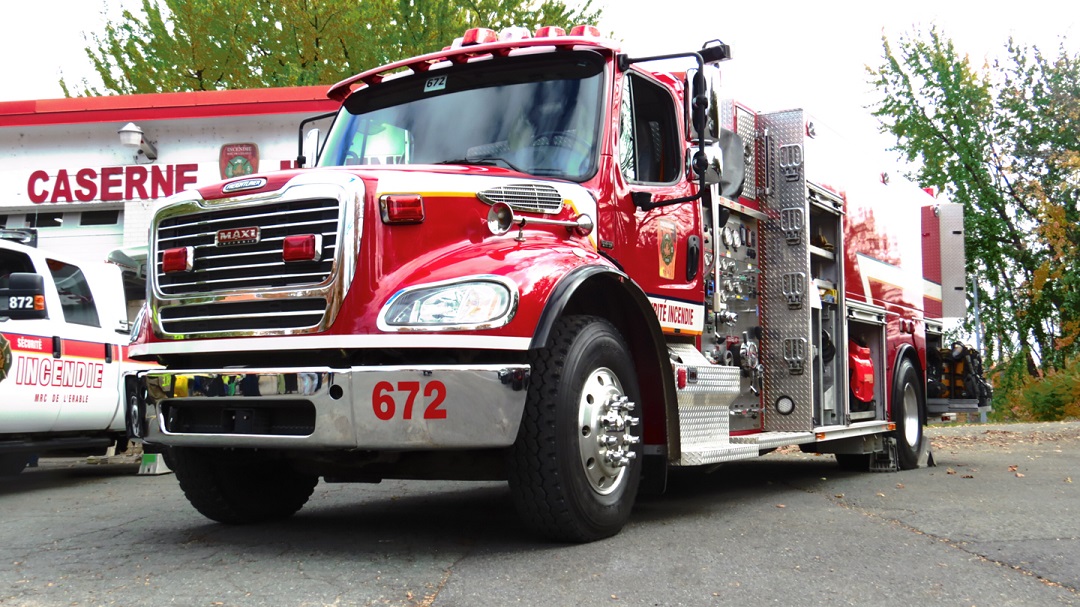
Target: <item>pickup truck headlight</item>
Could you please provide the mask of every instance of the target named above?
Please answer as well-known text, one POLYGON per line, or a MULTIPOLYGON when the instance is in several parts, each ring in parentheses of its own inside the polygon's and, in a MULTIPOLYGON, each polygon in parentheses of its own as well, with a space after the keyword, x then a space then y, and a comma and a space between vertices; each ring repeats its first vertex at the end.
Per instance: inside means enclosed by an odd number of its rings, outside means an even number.
POLYGON ((503 326, 511 320, 517 308, 518 292, 516 285, 504 278, 495 276, 483 276, 412 287, 399 292, 383 307, 378 323, 380 329, 389 331, 490 329, 503 326))

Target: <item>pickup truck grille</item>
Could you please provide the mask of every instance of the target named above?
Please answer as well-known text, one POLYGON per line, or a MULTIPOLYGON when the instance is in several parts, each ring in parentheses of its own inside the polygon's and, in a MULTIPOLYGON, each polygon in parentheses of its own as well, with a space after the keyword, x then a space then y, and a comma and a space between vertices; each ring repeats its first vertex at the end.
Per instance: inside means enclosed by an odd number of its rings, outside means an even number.
POLYGON ((209 211, 167 218, 158 225, 155 267, 157 285, 161 293, 171 296, 200 295, 281 287, 294 287, 320 284, 329 279, 335 256, 340 212, 338 199, 316 199, 292 201, 209 211), (322 236, 322 261, 285 263, 282 257, 283 240, 289 235, 318 234, 322 236), (162 270, 163 251, 180 247, 194 247, 193 271, 165 274, 162 270), (257 226, 261 232, 258 243, 221 246, 215 245, 216 235, 223 230, 239 230, 257 226))

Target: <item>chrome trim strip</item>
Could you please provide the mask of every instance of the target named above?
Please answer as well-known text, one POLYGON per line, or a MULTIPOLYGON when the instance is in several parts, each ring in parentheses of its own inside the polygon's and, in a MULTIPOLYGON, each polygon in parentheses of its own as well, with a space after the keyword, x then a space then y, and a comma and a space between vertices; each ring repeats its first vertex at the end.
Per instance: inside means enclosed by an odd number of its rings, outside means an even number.
MULTIPOLYGON (((286 223, 273 224, 272 228, 284 228, 308 226, 314 225, 329 224, 334 228, 331 232, 336 231, 337 223, 333 220, 325 219, 302 222, 286 223)), ((159 243, 162 243, 175 240, 182 240, 206 236, 216 235, 216 229, 211 231, 195 232, 181 236, 163 237, 158 239, 159 243)), ((252 221, 264 219, 280 213, 271 213, 264 216, 255 215, 244 219, 252 221)), ((215 243, 202 245, 195 245, 195 248, 219 248, 223 246, 216 242, 215 243)), ((276 240, 284 240, 283 237, 270 238, 260 239, 260 242, 272 242, 276 240)), ((212 220, 205 223, 223 221, 235 221, 234 217, 223 220, 212 220)), ((190 224, 190 228, 201 224, 190 224)), ((163 229, 173 229, 172 225, 163 229)))
POLYGON ((187 322, 236 319, 271 316, 278 317, 286 317, 322 315, 323 310, 300 310, 298 311, 280 311, 269 314, 226 314, 214 315, 192 316, 186 316, 175 318, 164 318, 163 322, 173 323, 174 322, 187 322))
POLYGON ((528 351, 532 337, 513 337, 466 335, 445 333, 441 334, 398 333, 394 334, 359 335, 315 335, 226 338, 209 341, 185 340, 147 344, 134 344, 129 347, 130 356, 154 356, 158 355, 288 350, 391 348, 466 349, 528 351))

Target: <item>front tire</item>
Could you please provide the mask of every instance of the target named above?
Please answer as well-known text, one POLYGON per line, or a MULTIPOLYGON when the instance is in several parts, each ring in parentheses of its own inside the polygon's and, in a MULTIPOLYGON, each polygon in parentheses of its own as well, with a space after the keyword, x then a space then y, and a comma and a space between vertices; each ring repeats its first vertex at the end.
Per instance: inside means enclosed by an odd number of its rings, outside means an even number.
POLYGON ((900 363, 893 389, 892 407, 893 419, 896 424, 895 436, 897 444, 898 467, 903 470, 916 469, 920 462, 929 452, 929 443, 924 431, 926 419, 925 402, 922 386, 914 366, 909 359, 904 358, 900 363))
POLYGON ((226 524, 249 524, 269 522, 290 517, 306 503, 318 481, 318 477, 294 471, 284 461, 254 452, 175 447, 170 449, 169 465, 173 470, 187 499, 202 514, 208 518, 226 524))
POLYGON ((629 519, 639 486, 642 463, 639 421, 631 415, 640 399, 637 378, 625 341, 614 326, 605 319, 591 316, 568 316, 555 323, 546 347, 529 355, 532 368, 529 391, 518 437, 510 452, 508 478, 516 509, 527 526, 538 534, 557 541, 586 542, 616 535, 629 519))

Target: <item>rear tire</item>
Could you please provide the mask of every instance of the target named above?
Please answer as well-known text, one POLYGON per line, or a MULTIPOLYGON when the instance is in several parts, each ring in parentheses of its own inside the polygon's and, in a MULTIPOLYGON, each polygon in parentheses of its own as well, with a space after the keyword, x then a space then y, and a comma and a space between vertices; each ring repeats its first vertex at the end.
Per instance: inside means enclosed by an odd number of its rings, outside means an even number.
POLYGON ((545 348, 530 354, 531 372, 529 391, 517 440, 509 453, 508 478, 516 509, 528 527, 540 535, 556 541, 588 542, 618 534, 628 520, 636 498, 642 467, 640 428, 632 413, 640 399, 637 378, 625 341, 614 326, 603 318, 588 316, 568 316, 556 322, 545 348))
POLYGON ((169 464, 173 470, 187 499, 199 512, 208 518, 226 524, 250 524, 267 522, 289 518, 306 503, 318 481, 318 477, 293 471, 283 460, 272 459, 261 453, 240 451, 175 447, 170 449, 169 464))
POLYGON ((895 437, 897 444, 898 467, 903 470, 916 469, 929 450, 929 443, 923 430, 926 422, 925 400, 923 390, 914 366, 909 359, 904 358, 900 363, 896 381, 893 387, 892 402, 892 417, 896 425, 895 437))

